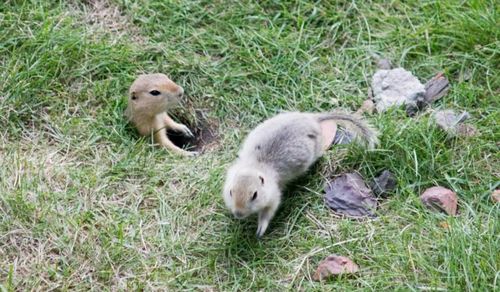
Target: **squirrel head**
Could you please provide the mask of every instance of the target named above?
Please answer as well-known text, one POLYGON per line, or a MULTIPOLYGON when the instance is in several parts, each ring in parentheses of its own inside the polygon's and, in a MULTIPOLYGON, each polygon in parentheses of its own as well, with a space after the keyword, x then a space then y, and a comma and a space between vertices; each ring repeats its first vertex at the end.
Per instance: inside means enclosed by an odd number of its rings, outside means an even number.
POLYGON ((130 108, 134 111, 138 110, 151 113, 153 115, 166 111, 170 107, 175 104, 178 103, 184 92, 183 88, 175 83, 164 74, 159 73, 155 74, 150 74, 140 75, 132 84, 129 90, 129 94, 128 103, 130 108))
POLYGON ((267 183, 265 174, 253 168, 251 169, 238 169, 237 171, 229 170, 223 193, 224 200, 227 206, 236 218, 241 219, 245 218, 250 215, 259 211, 266 207, 268 198, 267 189, 267 183))

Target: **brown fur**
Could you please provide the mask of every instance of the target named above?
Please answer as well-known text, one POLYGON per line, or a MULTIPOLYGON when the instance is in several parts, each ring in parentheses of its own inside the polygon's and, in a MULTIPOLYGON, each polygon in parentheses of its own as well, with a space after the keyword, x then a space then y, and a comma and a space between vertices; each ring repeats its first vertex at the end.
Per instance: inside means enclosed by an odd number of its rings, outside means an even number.
POLYGON ((178 85, 171 80, 164 74, 149 74, 145 75, 140 75, 132 84, 129 91, 128 104, 125 114, 129 120, 137 129, 141 136, 153 135, 155 143, 156 143, 176 153, 189 156, 196 154, 196 152, 191 152, 181 149, 170 141, 166 134, 166 130, 169 129, 191 136, 193 135, 187 126, 177 123, 170 118, 167 113, 168 109, 177 104, 184 91, 182 87, 178 85), (160 94, 155 95, 156 90, 160 94))

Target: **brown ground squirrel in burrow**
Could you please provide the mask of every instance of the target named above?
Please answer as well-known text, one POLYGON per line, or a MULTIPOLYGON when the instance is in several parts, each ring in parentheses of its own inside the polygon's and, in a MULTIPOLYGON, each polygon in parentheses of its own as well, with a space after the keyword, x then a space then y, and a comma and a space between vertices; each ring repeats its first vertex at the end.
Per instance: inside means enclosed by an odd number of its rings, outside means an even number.
POLYGON ((305 173, 309 168, 325 151, 333 140, 333 135, 330 130, 335 128, 337 123, 347 128, 365 141, 369 148, 373 148, 378 142, 377 133, 365 120, 355 115, 341 112, 319 113, 309 113, 291 112, 280 114, 261 123, 246 138, 236 160, 228 170, 223 193, 224 201, 235 217, 242 219, 254 213, 258 213, 258 225, 257 236, 261 237, 265 232, 281 201, 283 187, 292 180, 305 173))
POLYGON ((140 135, 145 136, 154 134, 154 142, 178 154, 189 156, 195 155, 198 153, 184 150, 175 145, 167 136, 167 129, 180 132, 187 136, 194 136, 186 125, 175 122, 167 113, 168 110, 178 103, 184 92, 183 88, 172 81, 165 74, 158 73, 150 74, 140 75, 132 84, 129 90, 128 105, 125 115, 128 119, 137 129, 140 135))

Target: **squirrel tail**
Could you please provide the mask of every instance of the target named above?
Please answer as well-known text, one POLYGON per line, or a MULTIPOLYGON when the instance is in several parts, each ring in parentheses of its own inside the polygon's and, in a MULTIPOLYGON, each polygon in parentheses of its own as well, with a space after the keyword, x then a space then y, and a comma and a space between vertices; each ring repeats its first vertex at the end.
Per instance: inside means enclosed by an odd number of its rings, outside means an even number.
POLYGON ((378 131, 365 120, 361 117, 356 114, 350 114, 345 112, 337 111, 327 113, 319 114, 318 118, 319 122, 327 120, 332 120, 336 122, 342 126, 355 133, 357 137, 361 137, 366 143, 369 149, 373 149, 379 142, 378 137, 378 131))

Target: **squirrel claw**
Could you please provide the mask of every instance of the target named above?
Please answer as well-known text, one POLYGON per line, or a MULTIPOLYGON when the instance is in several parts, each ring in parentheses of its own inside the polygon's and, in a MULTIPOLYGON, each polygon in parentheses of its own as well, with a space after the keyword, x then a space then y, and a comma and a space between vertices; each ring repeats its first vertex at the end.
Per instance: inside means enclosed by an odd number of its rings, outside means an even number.
POLYGON ((191 130, 186 126, 184 125, 183 124, 180 130, 184 135, 189 137, 193 138, 195 137, 191 130))

